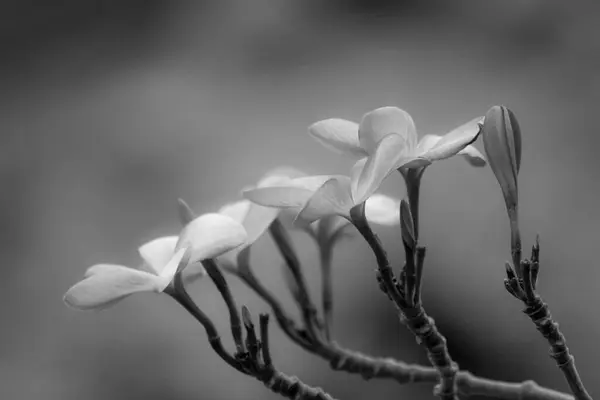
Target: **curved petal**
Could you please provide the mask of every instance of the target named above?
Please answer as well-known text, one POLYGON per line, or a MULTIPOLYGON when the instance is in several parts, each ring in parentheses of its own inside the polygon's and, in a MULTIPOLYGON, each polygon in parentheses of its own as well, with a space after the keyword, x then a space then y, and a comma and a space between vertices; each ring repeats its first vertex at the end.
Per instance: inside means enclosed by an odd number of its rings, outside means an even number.
POLYGON ((178 270, 182 270, 186 268, 189 262, 190 253, 187 248, 181 248, 173 254, 172 258, 168 262, 164 267, 161 272, 160 277, 163 278, 163 286, 159 288, 161 292, 168 286, 173 279, 178 270), (189 253, 186 255, 186 251, 189 253))
POLYGON ((178 237, 176 236, 168 236, 166 237, 161 237, 148 242, 139 247, 138 251, 141 257, 149 268, 151 272, 155 273, 156 275, 160 275, 162 270, 173 256, 178 237))
POLYGON ((258 181, 257 187, 284 186, 292 179, 302 177, 307 175, 299 170, 292 167, 280 166, 269 171, 258 181))
POLYGON ((101 309, 106 308, 134 293, 141 292, 161 292, 164 288, 164 278, 156 276, 146 272, 137 270, 120 265, 106 264, 99 264, 91 267, 86 271, 84 279, 73 286, 67 291, 63 298, 64 302, 71 307, 82 310, 101 309))
POLYGON ((315 176, 308 176, 292 179, 283 186, 263 187, 244 191, 243 196, 254 203, 267 207, 288 208, 302 208, 314 193, 317 190, 329 179, 343 176, 341 175, 319 175, 315 176))
POLYGON ((247 232, 247 239, 243 246, 238 247, 232 251, 237 253, 246 247, 254 243, 265 231, 269 226, 277 217, 281 210, 277 208, 260 206, 260 205, 252 203, 248 200, 242 200, 222 207, 219 213, 230 217, 241 224, 247 232))
POLYGON ((342 119, 332 118, 313 123, 308 129, 309 134, 321 144, 330 150, 356 158, 364 157, 368 154, 361 146, 359 139, 359 125, 354 122, 342 119))
POLYGON ((417 145, 415 153, 417 154, 421 154, 425 153, 433 148, 442 138, 440 135, 426 134, 419 141, 417 145))
POLYGON ((218 210, 219 214, 227 216, 239 223, 242 224, 247 215, 249 210, 252 203, 248 200, 241 200, 236 202, 226 204, 218 210))
POLYGON ((216 257, 243 244, 247 238, 247 234, 242 225, 231 218, 226 216, 214 213, 211 213, 202 215, 195 219, 183 228, 176 246, 176 251, 185 247, 190 247, 192 251, 190 259, 190 263, 216 257))
POLYGON ((462 125, 443 136, 434 146, 418 155, 423 157, 432 162, 438 160, 445 159, 454 156, 462 150, 468 145, 475 141, 481 130, 481 124, 483 117, 478 117, 462 125))
POLYGON ((353 183, 357 182, 368 160, 368 156, 359 160, 355 163, 351 169, 350 178, 352 183, 353 183))
POLYGON ((465 157, 468 163, 476 167, 484 167, 487 163, 485 156, 476 148, 472 145, 468 145, 462 150, 457 153, 457 155, 461 155, 465 157))
MULTIPOLYGON (((479 167, 485 166, 487 164, 485 156, 476 148, 472 145, 468 145, 463 149, 455 154, 464 156, 465 158, 472 166, 479 167)), ((429 134, 422 137, 418 144, 417 149, 417 154, 421 154, 425 153, 435 147, 442 138, 442 136, 429 134)))
POLYGON ((365 114, 360 122, 359 131, 359 138, 361 146, 366 150, 368 154, 372 154, 376 149, 378 144, 383 138, 392 133, 398 134, 405 139, 405 143, 409 150, 414 149, 417 143, 417 137, 415 125, 411 116, 405 111, 396 107, 381 107, 365 114))
POLYGON ((302 207, 310 198, 314 193, 314 191, 305 188, 286 186, 288 187, 269 187, 252 189, 243 192, 243 196, 252 202, 262 206, 282 208, 293 208, 302 207))
POLYGON ((294 224, 308 224, 323 217, 331 215, 337 215, 349 218, 349 212, 353 205, 350 186, 351 186, 350 177, 339 177, 332 178, 324 183, 315 193, 306 204, 297 216, 294 224))
POLYGON ((381 225, 387 225, 389 226, 398 225, 400 221, 400 200, 381 194, 374 194, 366 200, 365 207, 365 213, 368 221, 381 225))
POLYGON ((392 171, 401 167, 413 168, 430 164, 428 160, 420 157, 416 157, 407 149, 405 137, 395 134, 390 134, 381 140, 375 151, 367 160, 365 165, 357 179, 352 182, 352 192, 355 203, 358 204, 362 202, 375 192, 382 182, 392 171))

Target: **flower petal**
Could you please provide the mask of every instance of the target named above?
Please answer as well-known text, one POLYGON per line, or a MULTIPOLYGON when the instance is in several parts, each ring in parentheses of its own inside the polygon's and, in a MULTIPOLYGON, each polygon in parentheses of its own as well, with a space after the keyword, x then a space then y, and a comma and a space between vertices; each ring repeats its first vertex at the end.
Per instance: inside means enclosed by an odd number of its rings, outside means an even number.
POLYGON ((382 182, 392 171, 401 167, 413 168, 430 164, 428 160, 419 157, 415 157, 406 144, 406 138, 397 134, 390 134, 380 141, 375 151, 367 160, 365 165, 357 179, 352 181, 352 192, 355 203, 358 204, 367 199, 371 194, 375 192, 382 182))
POLYGON ((160 273, 160 277, 164 279, 163 285, 160 289, 161 292, 168 286, 173 279, 178 270, 182 270, 186 267, 189 262, 190 251, 186 248, 182 248, 175 252, 172 257, 164 267, 160 273), (189 253, 186 256, 186 251, 189 253))
POLYGON ((373 194, 366 200, 365 209, 366 218, 370 222, 378 224, 391 226, 399 224, 400 212, 400 200, 381 194, 373 194))
POLYGON ((313 194, 321 186, 328 180, 342 175, 318 175, 316 176, 309 176, 292 179, 283 186, 263 187, 245 191, 243 193, 244 197, 257 204, 268 207, 287 208, 299 208, 303 207, 313 194))
POLYGON ((314 191, 305 188, 286 186, 288 187, 272 187, 258 188, 244 191, 243 196, 252 202, 262 206, 282 208, 293 208, 302 207, 310 198, 314 193, 314 191))
POLYGON ((357 182, 368 160, 368 156, 357 161, 352 168, 350 174, 351 182, 357 182))
POLYGON ((417 143, 417 137, 415 125, 411 116, 405 111, 396 107, 381 107, 365 114, 362 119, 359 128, 359 138, 361 146, 366 150, 368 154, 372 154, 376 149, 378 144, 383 138, 392 133, 398 134, 405 139, 406 146, 410 149, 414 149, 417 143))
POLYGON ((468 145, 462 150, 456 154, 464 156, 467 161, 473 166, 478 167, 484 167, 487 163, 485 156, 476 148, 472 145, 468 145))
POLYGON ((309 134, 325 147, 338 153, 348 155, 356 158, 365 157, 367 154, 361 146, 359 139, 359 128, 358 124, 347 120, 335 118, 331 118, 314 123, 308 129, 309 134))
POLYGON ((185 247, 191 247, 192 252, 189 263, 193 263, 218 256, 243 244, 247 238, 247 234, 242 225, 231 218, 226 216, 214 213, 209 213, 200 216, 184 227, 179 237, 175 251, 185 247))
POLYGON ((110 306, 130 295, 137 292, 161 292, 164 288, 164 278, 145 272, 119 265, 105 264, 98 264, 88 269, 85 274, 85 278, 70 288, 65 294, 63 299, 67 305, 80 310, 102 309, 110 306))
POLYGON ((322 185, 309 200, 300 212, 296 218, 295 224, 308 224, 323 217, 331 215, 338 215, 344 217, 349 218, 349 211, 354 205, 351 194, 351 186, 350 177, 341 177, 331 178, 322 185))
MULTIPOLYGON (((485 156, 476 148, 472 145, 468 145, 463 149, 455 154, 459 155, 463 155, 465 158, 472 166, 479 167, 485 166, 487 164, 485 156)), ((425 153, 435 147, 442 138, 442 136, 429 134, 422 137, 418 144, 416 153, 421 154, 425 153)))
POLYGON ((241 224, 245 229, 247 233, 247 239, 243 246, 238 247, 234 250, 236 253, 255 242, 265 231, 269 226, 277 217, 281 210, 277 208, 260 206, 260 205, 252 203, 248 200, 243 200, 224 206, 219 213, 230 217, 241 224))
POLYGON ((178 237, 176 236, 168 236, 155 239, 144 244, 137 249, 141 257, 149 268, 151 272, 155 273, 156 275, 160 275, 162 270, 173 256, 178 237))
POLYGON ((242 200, 235 202, 226 204, 218 210, 219 214, 227 216, 239 223, 242 224, 247 215, 249 210, 252 203, 248 200, 242 200))
POLYGON ((281 166, 268 171, 259 181, 256 187, 283 186, 289 182, 289 180, 301 177, 306 176, 306 174, 299 170, 292 167, 281 166))
POLYGON ((433 147, 423 152, 418 154, 432 162, 438 160, 445 159, 454 156, 475 140, 479 134, 481 130, 482 117, 478 117, 462 125, 443 136, 433 147))

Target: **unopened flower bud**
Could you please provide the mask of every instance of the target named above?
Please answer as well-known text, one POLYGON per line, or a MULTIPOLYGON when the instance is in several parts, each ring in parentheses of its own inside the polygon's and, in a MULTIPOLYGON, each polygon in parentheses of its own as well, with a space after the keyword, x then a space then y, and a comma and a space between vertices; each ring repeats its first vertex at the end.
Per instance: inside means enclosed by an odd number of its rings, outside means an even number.
POLYGON ((511 250, 514 267, 518 277, 522 277, 520 265, 521 259, 521 243, 518 222, 518 176, 521 160, 521 132, 515 116, 509 109, 503 106, 494 106, 486 112, 482 133, 485 150, 489 164, 501 187, 505 201, 511 228, 511 250))
POLYGON ((502 189, 506 204, 508 210, 516 209, 518 204, 518 189, 517 178, 520 167, 521 157, 521 132, 517 121, 512 111, 503 106, 494 106, 488 110, 485 116, 482 135, 486 154, 489 164, 497 179, 502 189))

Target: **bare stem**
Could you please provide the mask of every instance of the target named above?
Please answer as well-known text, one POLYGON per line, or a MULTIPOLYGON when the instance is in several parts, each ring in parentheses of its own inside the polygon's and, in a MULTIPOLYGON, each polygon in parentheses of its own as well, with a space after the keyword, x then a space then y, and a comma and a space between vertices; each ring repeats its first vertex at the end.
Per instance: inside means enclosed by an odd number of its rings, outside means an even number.
POLYGON ((174 287, 164 291, 168 294, 189 312, 204 328, 207 334, 209 342, 214 351, 228 364, 240 372, 246 373, 236 359, 224 348, 217 330, 216 327, 210 319, 195 303, 184 288, 180 273, 175 276, 174 283, 174 287))
POLYGON ((325 246, 320 248, 320 260, 322 275, 322 299, 324 322, 324 330, 326 340, 331 340, 331 332, 333 320, 333 292, 332 271, 332 267, 331 263, 332 259, 331 247, 325 246))
POLYGON ((207 259, 202 261, 203 266, 221 294, 228 308, 230 317, 230 322, 232 334, 238 352, 241 353, 245 351, 243 336, 241 319, 239 313, 235 300, 224 277, 213 259, 207 259))

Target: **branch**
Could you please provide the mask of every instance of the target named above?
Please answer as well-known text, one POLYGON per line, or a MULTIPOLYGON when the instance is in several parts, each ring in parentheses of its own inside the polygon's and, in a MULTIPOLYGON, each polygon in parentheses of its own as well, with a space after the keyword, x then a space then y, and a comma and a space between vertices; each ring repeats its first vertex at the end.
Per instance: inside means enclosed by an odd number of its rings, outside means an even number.
POLYGON ((532 248, 531 260, 519 260, 520 268, 514 271, 508 263, 506 267, 507 279, 505 279, 505 287, 510 294, 517 299, 522 301, 526 307, 523 311, 532 321, 538 330, 550 344, 550 355, 555 361, 558 367, 562 372, 571 390, 577 400, 593 400, 585 388, 577 370, 574 358, 569 352, 564 335, 560 332, 558 323, 553 319, 548 306, 537 293, 537 281, 539 270, 539 236, 532 248))

